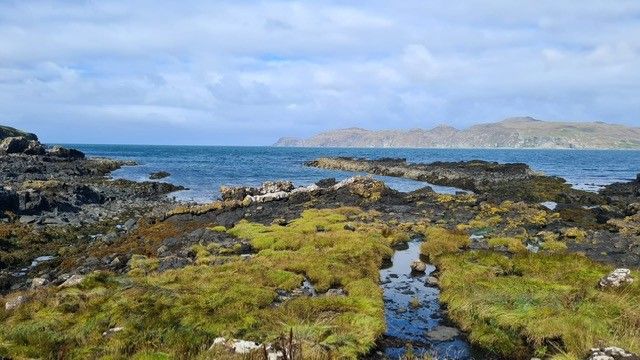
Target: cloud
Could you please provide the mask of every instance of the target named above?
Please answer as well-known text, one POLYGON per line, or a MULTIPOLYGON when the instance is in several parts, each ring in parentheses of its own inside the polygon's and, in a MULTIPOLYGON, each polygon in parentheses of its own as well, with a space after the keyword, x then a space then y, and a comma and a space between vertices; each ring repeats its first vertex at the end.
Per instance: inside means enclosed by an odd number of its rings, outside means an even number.
POLYGON ((545 119, 596 120, 638 125, 640 82, 640 3, 634 0, 568 2, 546 1, 472 1, 457 4, 449 1, 349 2, 242 1, 228 2, 193 1, 186 4, 164 1, 138 0, 130 1, 94 1, 0 1, 0 122, 40 132, 44 141, 65 142, 269 144, 281 136, 303 136, 333 127, 399 128, 430 127, 443 122, 461 127, 514 115, 530 115, 545 119))

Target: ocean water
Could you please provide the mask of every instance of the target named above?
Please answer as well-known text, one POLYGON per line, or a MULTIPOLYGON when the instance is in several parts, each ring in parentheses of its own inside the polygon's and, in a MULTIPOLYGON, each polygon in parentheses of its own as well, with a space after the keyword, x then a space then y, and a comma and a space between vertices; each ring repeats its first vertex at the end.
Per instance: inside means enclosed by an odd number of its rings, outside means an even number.
MULTIPOLYGON (((297 185, 307 185, 323 178, 334 177, 339 180, 353 175, 354 173, 305 167, 304 162, 322 156, 347 156, 371 158, 390 157, 402 157, 412 162, 455 161, 477 159, 502 162, 522 162, 543 173, 563 177, 576 188, 595 191, 602 186, 613 182, 632 180, 640 170, 640 151, 626 150, 531 150, 489 149, 387 149, 313 148, 245 147, 211 146, 160 146, 138 145, 87 145, 71 144, 89 155, 130 160, 135 160, 140 166, 125 167, 113 173, 114 177, 140 181, 147 180, 150 172, 164 170, 172 174, 164 180, 190 189, 173 194, 177 199, 189 201, 206 202, 216 199, 219 195, 218 189, 222 185, 257 185, 268 180, 291 180, 297 185)), ((378 177, 394 188, 403 191, 410 191, 422 187, 426 183, 405 179, 378 177)), ((446 193, 456 191, 451 188, 433 186, 435 190, 446 193)))

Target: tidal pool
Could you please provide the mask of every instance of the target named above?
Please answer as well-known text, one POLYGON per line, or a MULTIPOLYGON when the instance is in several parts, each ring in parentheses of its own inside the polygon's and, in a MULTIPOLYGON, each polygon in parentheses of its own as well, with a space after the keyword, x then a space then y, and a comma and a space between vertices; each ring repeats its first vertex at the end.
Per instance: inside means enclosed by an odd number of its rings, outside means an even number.
POLYGON ((416 239, 409 242, 406 249, 397 250, 392 258, 390 266, 380 270, 381 282, 384 293, 385 315, 387 326, 387 331, 382 342, 382 350, 388 359, 397 359, 404 355, 410 346, 415 355, 421 356, 425 354, 430 354, 439 359, 466 360, 474 358, 471 347, 464 337, 452 324, 448 323, 439 300, 439 289, 434 285, 427 285, 427 280, 436 267, 428 264, 426 273, 412 273, 410 266, 411 262, 420 258, 420 245, 421 241, 416 239))

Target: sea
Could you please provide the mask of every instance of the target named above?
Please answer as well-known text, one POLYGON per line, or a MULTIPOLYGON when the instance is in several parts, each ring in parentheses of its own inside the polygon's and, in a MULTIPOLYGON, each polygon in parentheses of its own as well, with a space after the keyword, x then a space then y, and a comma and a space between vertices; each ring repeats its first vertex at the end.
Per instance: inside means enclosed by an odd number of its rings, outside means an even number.
MULTIPOLYGON (((575 188, 596 191, 606 184, 635 179, 640 170, 640 150, 630 150, 482 149, 437 149, 375 148, 312 148, 211 146, 112 145, 68 144, 68 146, 80 149, 89 156, 133 160, 140 165, 123 167, 113 173, 112 177, 141 181, 148 180, 150 172, 167 171, 172 175, 162 180, 187 187, 187 190, 171 194, 176 200, 204 203, 217 199, 221 185, 257 185, 270 180, 289 180, 300 186, 308 185, 324 178, 342 179, 355 175, 351 172, 311 168, 304 165, 305 161, 324 156, 344 156, 374 159, 383 157, 406 158, 408 162, 456 161, 478 159, 503 163, 519 162, 527 164, 535 170, 564 178, 575 188)), ((412 191, 430 184, 406 179, 377 176, 391 187, 400 191, 412 191)), ((438 186, 432 186, 437 192, 452 193, 459 189, 438 186)))

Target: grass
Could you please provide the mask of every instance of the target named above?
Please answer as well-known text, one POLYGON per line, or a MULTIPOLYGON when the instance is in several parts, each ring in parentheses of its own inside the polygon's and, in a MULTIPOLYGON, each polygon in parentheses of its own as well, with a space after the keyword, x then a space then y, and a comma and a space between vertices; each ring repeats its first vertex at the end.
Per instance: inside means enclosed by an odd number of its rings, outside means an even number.
MULTIPOLYGON (((228 231, 235 236, 249 240, 258 252, 252 257, 228 256, 222 265, 210 265, 211 261, 202 260, 217 256, 204 246, 197 249, 198 260, 193 265, 160 273, 156 272, 157 260, 146 255, 146 245, 139 248, 142 253, 134 256, 129 274, 119 276, 109 273, 92 273, 80 286, 64 289, 53 287, 26 292, 30 300, 14 311, 0 310, 0 357, 85 359, 90 358, 117 359, 131 358, 146 359, 200 359, 219 358, 208 350, 214 338, 220 336, 264 342, 272 341, 292 329, 307 358, 319 357, 330 351, 337 358, 353 359, 369 351, 385 328, 382 295, 378 282, 379 270, 384 258, 391 256, 393 244, 406 239, 400 231, 376 220, 376 215, 353 208, 342 208, 330 210, 309 210, 286 226, 242 222, 228 231), (320 293, 332 287, 342 287, 348 296, 297 297, 275 306, 278 288, 289 291, 299 287, 305 275, 320 293), (113 327, 123 327, 122 331, 102 335, 113 327), (347 223, 355 225, 356 231, 343 229, 347 223)), ((140 230, 154 235, 162 226, 140 230)), ((165 227, 172 234, 174 227, 165 227)))
POLYGON ((417 231, 424 235, 425 239, 421 246, 421 253, 432 260, 437 257, 443 254, 456 252, 470 244, 469 236, 463 232, 455 230, 449 230, 441 227, 433 226, 427 226, 417 231))
POLYGON ((505 357, 520 359, 530 358, 532 351, 539 356, 553 355, 556 359, 583 358, 589 349, 600 344, 608 346, 618 346, 636 352, 640 352, 640 309, 636 306, 640 301, 640 287, 637 283, 620 290, 602 291, 597 289, 598 280, 611 271, 611 267, 595 263, 580 255, 557 254, 523 254, 510 257, 493 252, 470 251, 463 253, 451 253, 440 256, 436 262, 440 271, 441 299, 448 306, 449 314, 469 335, 471 342, 505 357))
POLYGON ((492 248, 500 247, 503 246, 507 248, 507 250, 513 253, 523 253, 528 251, 526 247, 523 243, 521 239, 517 238, 509 237, 497 237, 495 238, 490 238, 488 241, 488 245, 492 248))

